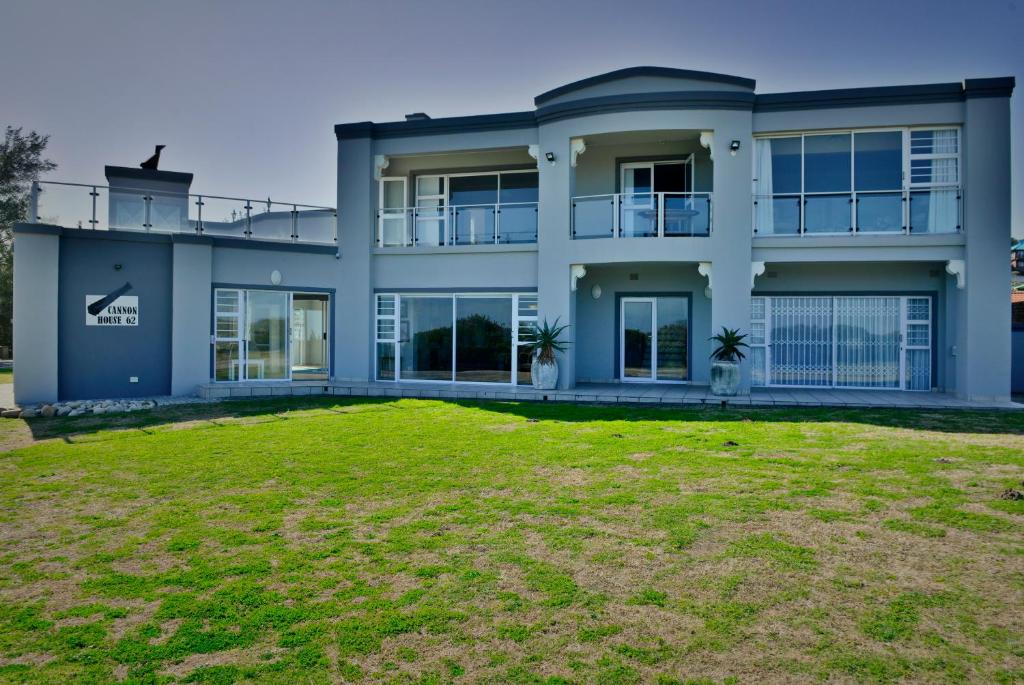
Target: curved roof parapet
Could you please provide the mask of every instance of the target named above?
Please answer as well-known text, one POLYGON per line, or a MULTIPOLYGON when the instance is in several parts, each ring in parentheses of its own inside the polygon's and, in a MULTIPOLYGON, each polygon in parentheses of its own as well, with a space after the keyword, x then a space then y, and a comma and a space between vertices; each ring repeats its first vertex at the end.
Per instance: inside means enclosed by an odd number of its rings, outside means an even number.
MULTIPOLYGON (((570 83, 545 92, 535 97, 534 102, 536 106, 550 103, 568 94, 582 90, 591 89, 604 84, 627 79, 653 79, 663 81, 659 84, 641 90, 666 90, 664 80, 696 81, 704 83, 712 83, 744 89, 752 91, 756 85, 756 80, 729 75, 708 72, 662 67, 640 66, 616 70, 570 83)), ((592 93, 583 96, 600 95, 609 93, 592 93)))

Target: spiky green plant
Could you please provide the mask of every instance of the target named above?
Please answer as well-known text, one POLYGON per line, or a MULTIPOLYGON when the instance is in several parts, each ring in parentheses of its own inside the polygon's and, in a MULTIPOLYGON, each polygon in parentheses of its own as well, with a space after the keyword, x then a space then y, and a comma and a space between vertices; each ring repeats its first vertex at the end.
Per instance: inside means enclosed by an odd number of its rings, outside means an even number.
POLYGON ((560 325, 557 317, 554 324, 549 324, 546 318, 541 325, 534 325, 534 340, 529 346, 538 360, 543 364, 555 364, 555 353, 565 351, 567 344, 560 339, 561 334, 570 326, 560 325))
POLYGON ((723 325, 722 332, 712 336, 708 339, 717 343, 717 347, 712 351, 711 358, 720 361, 734 362, 743 359, 745 355, 740 348, 750 348, 743 340, 748 336, 745 334, 740 334, 738 329, 729 329, 723 325))

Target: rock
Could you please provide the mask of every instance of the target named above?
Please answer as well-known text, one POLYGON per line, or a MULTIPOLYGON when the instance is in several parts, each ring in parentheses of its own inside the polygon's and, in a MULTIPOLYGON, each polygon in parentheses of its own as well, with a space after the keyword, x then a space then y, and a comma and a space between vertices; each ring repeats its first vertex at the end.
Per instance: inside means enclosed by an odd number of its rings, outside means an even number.
POLYGON ((52 417, 57 414, 57 408, 51 405, 44 405, 40 410, 41 415, 48 418, 52 417))
POLYGON ((20 418, 25 419, 36 418, 40 413, 35 409, 25 409, 21 411, 20 418))
POLYGON ((3 411, 0 415, 4 418, 10 418, 15 419, 20 418, 21 414, 21 409, 8 409, 3 411))
POLYGON ((68 413, 68 417, 74 417, 83 415, 85 412, 85 410, 81 408, 75 408, 68 413))
POLYGON ((97 406, 92 409, 92 413, 95 414, 103 414, 107 412, 106 408, 102 406, 97 406))
POLYGON ((73 408, 69 406, 65 405, 58 408, 57 411, 57 416, 66 416, 70 414, 73 410, 73 408))

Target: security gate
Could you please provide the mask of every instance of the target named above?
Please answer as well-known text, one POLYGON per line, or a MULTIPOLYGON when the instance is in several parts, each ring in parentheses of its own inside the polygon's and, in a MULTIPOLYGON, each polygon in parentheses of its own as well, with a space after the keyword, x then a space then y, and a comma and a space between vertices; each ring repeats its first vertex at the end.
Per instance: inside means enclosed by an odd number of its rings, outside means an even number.
POLYGON ((932 329, 931 298, 915 296, 766 296, 752 298, 752 379, 755 385, 804 387, 931 390, 931 351, 932 329))

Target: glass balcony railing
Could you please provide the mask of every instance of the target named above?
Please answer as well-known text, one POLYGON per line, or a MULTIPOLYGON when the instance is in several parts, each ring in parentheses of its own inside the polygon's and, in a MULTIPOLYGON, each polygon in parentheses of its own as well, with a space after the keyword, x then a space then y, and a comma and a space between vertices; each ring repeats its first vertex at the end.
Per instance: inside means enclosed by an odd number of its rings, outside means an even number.
POLYGON ((760 195, 754 197, 754 233, 759 236, 788 235, 819 235, 861 233, 868 234, 947 234, 960 232, 963 226, 961 193, 958 185, 893 191, 859 191, 851 193, 820 193, 760 195))
POLYGON ((676 193, 660 192, 656 193, 621 193, 574 197, 572 201, 572 217, 571 234, 573 239, 585 239, 619 237, 704 237, 710 235, 712 223, 712 193, 676 193))
POLYGON ((335 208, 263 200, 259 201, 218 196, 170 193, 148 190, 41 181, 32 186, 30 221, 75 228, 193 234, 256 240, 330 244, 335 244, 337 236, 337 214, 335 208))
POLYGON ((537 242, 537 202, 469 205, 378 209, 376 242, 379 247, 434 247, 464 245, 527 244, 537 242))

